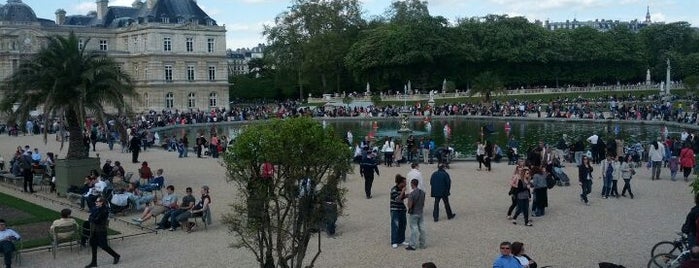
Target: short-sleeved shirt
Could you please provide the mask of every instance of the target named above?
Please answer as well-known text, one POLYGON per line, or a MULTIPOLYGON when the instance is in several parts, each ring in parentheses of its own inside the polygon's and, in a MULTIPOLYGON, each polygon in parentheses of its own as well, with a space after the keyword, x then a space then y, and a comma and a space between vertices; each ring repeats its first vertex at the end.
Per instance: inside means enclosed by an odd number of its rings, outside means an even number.
POLYGON ((191 204, 195 203, 195 197, 191 195, 185 195, 182 200, 182 202, 180 207, 187 207, 191 204))
POLYGON ((425 192, 418 188, 412 191, 408 196, 409 202, 413 204, 412 211, 409 209, 410 214, 413 215, 422 215, 423 213, 425 198, 425 192))
POLYGON ((177 202, 177 196, 174 194, 169 194, 171 195, 166 195, 162 200, 162 205, 166 207, 170 207, 172 204, 177 202))

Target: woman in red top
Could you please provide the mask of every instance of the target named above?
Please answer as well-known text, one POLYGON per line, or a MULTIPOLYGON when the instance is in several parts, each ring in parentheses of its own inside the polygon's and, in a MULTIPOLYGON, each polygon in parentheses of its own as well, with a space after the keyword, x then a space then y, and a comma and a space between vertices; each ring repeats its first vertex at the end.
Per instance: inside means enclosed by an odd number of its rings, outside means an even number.
POLYGON ((685 142, 682 149, 680 153, 680 165, 683 171, 684 179, 686 181, 688 181, 688 178, 691 173, 692 169, 695 165, 695 159, 694 152, 689 142, 685 142))

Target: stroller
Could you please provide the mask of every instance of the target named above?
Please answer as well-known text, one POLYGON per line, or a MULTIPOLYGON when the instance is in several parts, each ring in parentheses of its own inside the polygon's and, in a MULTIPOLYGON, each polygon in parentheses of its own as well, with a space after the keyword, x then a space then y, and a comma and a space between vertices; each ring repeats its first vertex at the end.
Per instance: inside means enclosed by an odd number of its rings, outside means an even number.
POLYGON ((451 161, 453 157, 453 149, 451 148, 441 147, 436 150, 435 154, 438 160, 439 165, 440 164, 444 164, 445 167, 448 168, 451 161))
POLYGON ((558 186, 570 186, 570 180, 568 176, 563 170, 562 166, 560 165, 560 161, 556 158, 550 166, 550 170, 556 181, 558 186))
POLYGON ((629 162, 629 163, 633 168, 637 168, 640 167, 640 162, 641 162, 644 151, 644 149, 641 143, 637 143, 625 148, 626 156, 627 160, 630 156, 633 163, 629 162))

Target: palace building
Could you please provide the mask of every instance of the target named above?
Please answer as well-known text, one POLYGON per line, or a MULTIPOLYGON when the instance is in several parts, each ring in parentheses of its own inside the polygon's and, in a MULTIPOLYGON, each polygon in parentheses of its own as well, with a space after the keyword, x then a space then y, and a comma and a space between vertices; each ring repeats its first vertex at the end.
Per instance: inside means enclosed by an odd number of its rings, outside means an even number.
POLYGON ((196 0, 135 0, 131 7, 108 5, 109 0, 96 0, 95 10, 85 15, 68 15, 61 8, 55 12, 55 20, 37 18, 31 7, 18 0, 7 0, 6 4, 0 6, 0 78, 5 79, 16 69, 22 61, 27 60, 45 44, 48 36, 65 35, 74 32, 86 49, 102 51, 117 61, 133 78, 140 100, 131 100, 132 106, 136 112, 170 110, 208 110, 216 108, 228 108, 229 97, 228 76, 228 67, 225 38, 225 26, 220 26, 199 7, 196 0))

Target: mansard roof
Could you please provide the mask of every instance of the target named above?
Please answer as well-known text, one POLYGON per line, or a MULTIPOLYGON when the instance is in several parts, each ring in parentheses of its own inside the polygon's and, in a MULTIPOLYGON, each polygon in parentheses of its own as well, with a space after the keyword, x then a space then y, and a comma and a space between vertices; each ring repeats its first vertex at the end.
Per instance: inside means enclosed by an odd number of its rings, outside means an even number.
POLYGON ((27 23, 38 22, 37 17, 34 12, 32 8, 25 4, 20 0, 8 0, 6 5, 0 5, 0 21, 14 22, 19 23, 27 23))
POLYGON ((173 24, 188 22, 194 22, 199 24, 216 25, 216 21, 212 19, 197 5, 196 1, 190 0, 158 0, 154 7, 150 9, 144 4, 134 7, 114 6, 110 6, 103 20, 98 20, 96 16, 86 16, 82 15, 72 16, 67 16, 65 25, 87 25, 91 26, 112 28, 125 27, 132 23, 138 23, 153 22, 173 24), (167 18, 167 23, 162 19, 167 18))

